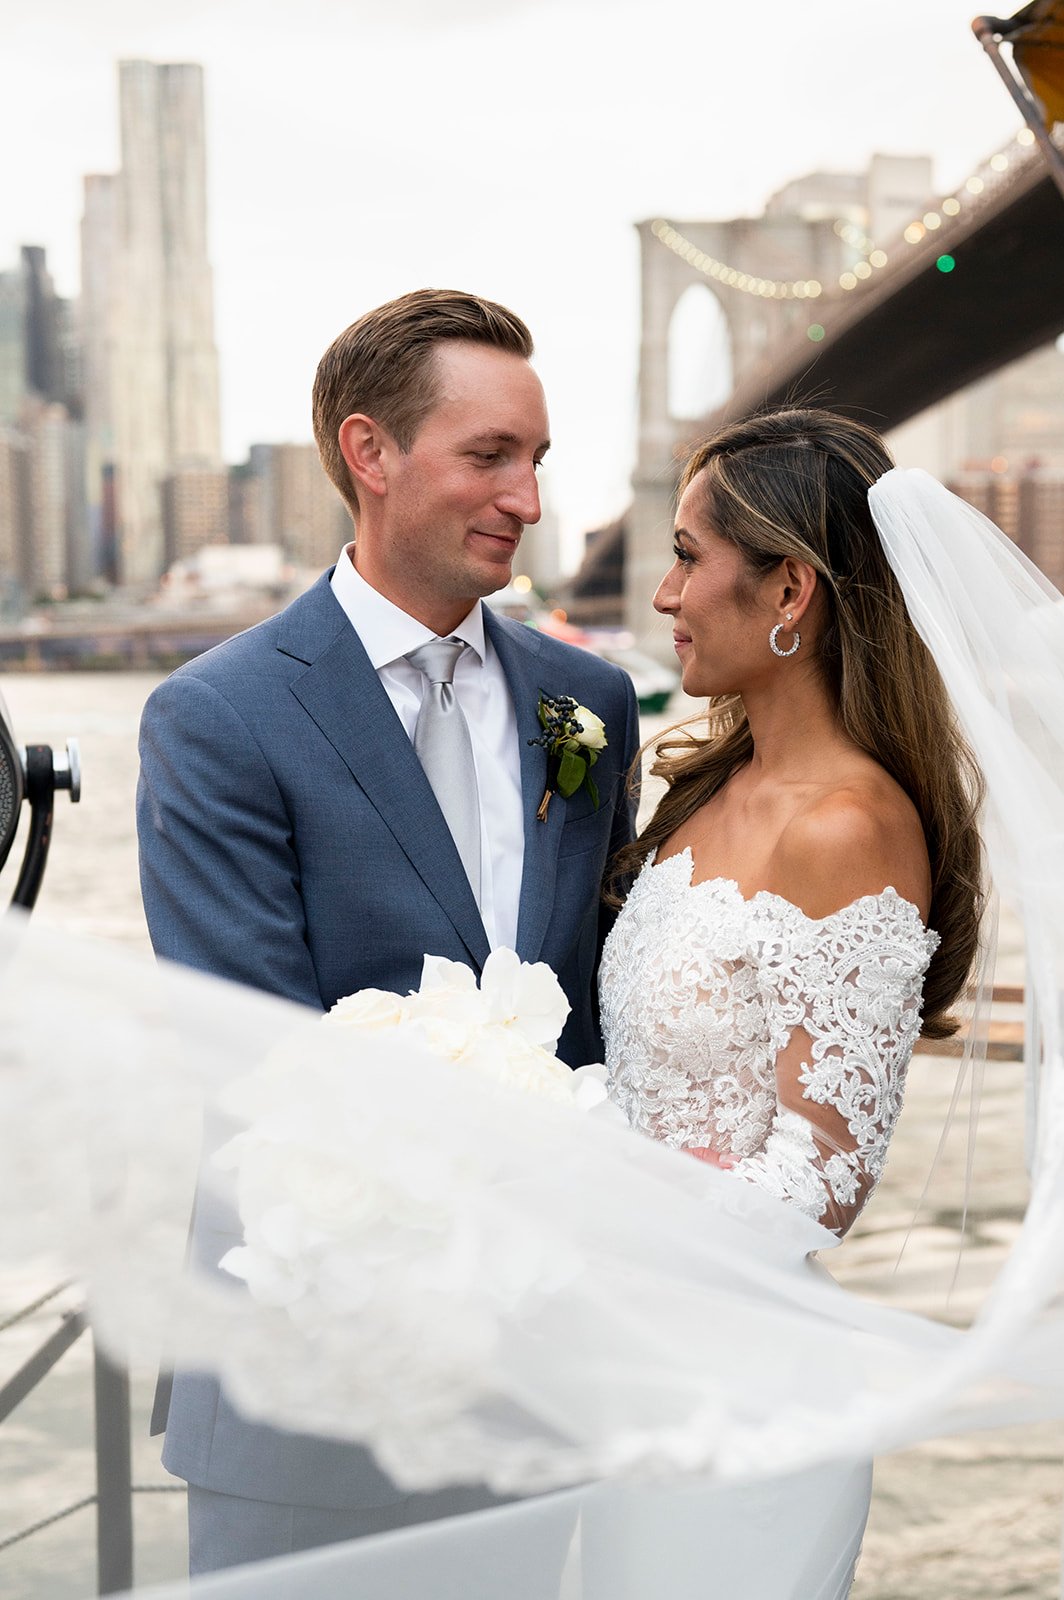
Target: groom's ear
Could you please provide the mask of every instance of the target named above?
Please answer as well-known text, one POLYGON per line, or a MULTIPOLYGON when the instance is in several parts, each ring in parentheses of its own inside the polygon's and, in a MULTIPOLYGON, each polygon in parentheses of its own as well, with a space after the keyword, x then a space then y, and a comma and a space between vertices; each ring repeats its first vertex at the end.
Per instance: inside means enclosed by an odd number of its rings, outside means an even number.
POLYGON ((351 414, 341 423, 338 435, 338 442, 344 460, 357 487, 376 497, 383 496, 387 488, 385 458, 392 443, 390 435, 373 419, 363 414, 351 414))

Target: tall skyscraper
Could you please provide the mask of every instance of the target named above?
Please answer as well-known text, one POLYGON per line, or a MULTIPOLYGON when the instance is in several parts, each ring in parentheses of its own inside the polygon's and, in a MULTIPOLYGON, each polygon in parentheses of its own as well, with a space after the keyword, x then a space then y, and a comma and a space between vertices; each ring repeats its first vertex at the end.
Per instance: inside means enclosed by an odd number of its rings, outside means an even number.
POLYGON ((206 159, 202 68, 195 64, 119 63, 121 168, 116 178, 88 178, 82 238, 90 475, 90 502, 96 507, 97 537, 105 548, 108 540, 100 485, 114 484, 114 575, 123 583, 152 586, 165 566, 162 481, 178 468, 220 466, 218 366, 213 327, 213 287, 207 251, 206 159))
POLYGON ((118 242, 118 175, 90 175, 84 179, 84 211, 81 226, 81 321, 85 431, 87 535, 93 573, 114 580, 117 575, 117 535, 113 486, 115 447, 112 398, 117 324, 116 285, 118 242))
POLYGON ((75 407, 73 368, 77 365, 75 353, 70 348, 70 306, 56 295, 42 246, 23 245, 19 265, 0 274, 0 424, 20 424, 27 397, 64 404, 69 411, 75 407))
POLYGON ((0 474, 0 590, 20 601, 59 596, 83 585, 91 574, 85 560, 83 466, 79 384, 80 354, 72 307, 57 296, 41 246, 22 246, 20 265, 0 274, 0 451, 4 459, 0 474))

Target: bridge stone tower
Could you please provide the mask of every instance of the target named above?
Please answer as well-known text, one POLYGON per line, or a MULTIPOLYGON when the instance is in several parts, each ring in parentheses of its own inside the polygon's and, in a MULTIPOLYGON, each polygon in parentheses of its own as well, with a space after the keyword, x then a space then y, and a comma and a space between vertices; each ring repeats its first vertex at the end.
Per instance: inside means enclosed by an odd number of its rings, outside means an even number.
POLYGON ((810 358, 814 359, 818 299, 836 287, 839 276, 876 245, 891 239, 931 194, 931 164, 927 158, 874 157, 867 174, 813 174, 788 184, 769 200, 762 218, 666 223, 648 220, 638 224, 641 250, 641 330, 637 459, 633 477, 633 502, 626 520, 625 573, 625 620, 644 648, 665 656, 671 645, 651 611, 650 598, 667 565, 675 490, 681 463, 701 431, 698 422, 670 415, 670 334, 679 305, 694 284, 712 292, 723 314, 731 368, 723 393, 764 359, 780 336, 811 327, 810 358))

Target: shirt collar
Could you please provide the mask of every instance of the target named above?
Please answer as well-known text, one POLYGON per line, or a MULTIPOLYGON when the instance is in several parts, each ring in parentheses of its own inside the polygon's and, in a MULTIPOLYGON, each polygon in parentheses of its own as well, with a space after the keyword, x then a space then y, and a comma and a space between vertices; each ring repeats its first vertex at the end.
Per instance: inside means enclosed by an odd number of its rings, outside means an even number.
MULTIPOLYGON (((331 580, 334 595, 358 634, 375 671, 396 661, 436 636, 430 629, 389 600, 370 585, 357 571, 353 562, 354 544, 349 544, 340 552, 331 580)), ((478 600, 470 612, 449 636, 461 639, 473 649, 480 662, 484 661, 486 647, 482 603, 478 600)))

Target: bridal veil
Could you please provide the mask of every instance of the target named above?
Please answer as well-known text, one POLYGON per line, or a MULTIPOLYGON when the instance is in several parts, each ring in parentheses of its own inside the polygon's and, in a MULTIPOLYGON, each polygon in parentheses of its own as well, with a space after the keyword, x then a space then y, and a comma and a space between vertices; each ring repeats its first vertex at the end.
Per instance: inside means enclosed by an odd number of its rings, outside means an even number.
MULTIPOLYGON (((995 893, 1021 917, 1044 1048, 1031 1068, 1038 1109, 1032 1196, 1019 1240, 971 1327, 963 1331, 844 1294, 808 1253, 836 1246, 827 1230, 725 1173, 636 1136, 610 1118, 522 1100, 419 1057, 367 1046, 354 1061, 342 1034, 280 1001, 12 921, 0 929, 0 1226, 9 1260, 55 1252, 87 1283, 97 1334, 119 1359, 153 1362, 162 1354, 217 1371, 241 1405, 258 1418, 369 1443, 393 1477, 414 1490, 483 1479, 518 1504, 225 1575, 196 1586, 205 1595, 528 1596, 557 1593, 558 1549, 581 1517, 585 1567, 573 1547, 563 1595, 620 1598, 587 1551, 646 1532, 627 1578, 631 1596, 716 1594, 706 1517, 742 1524, 743 1484, 780 1481, 780 1507, 815 1503, 817 1474, 937 1434, 1064 1414, 1064 1066, 1061 1007, 1064 978, 1064 601, 1004 535, 924 473, 894 469, 870 491, 873 516, 915 624, 933 654, 987 785, 984 833, 995 893), (336 1121, 358 1162, 366 1206, 421 1193, 416 1251, 335 1266, 296 1315, 291 1299, 268 1304, 215 1277, 183 1270, 185 1227, 196 1181, 225 1215, 227 1173, 199 1157, 244 1127, 240 1085, 280 1052, 341 1086, 336 1121), (70 1022, 59 1041, 50 1022, 61 1008, 70 1022), (785 1478, 800 1472, 805 1486, 796 1498, 785 1478)), ((823 1492, 815 1540, 832 1539, 830 1494, 823 1492)), ((285 1181, 321 1183, 311 1160, 285 1181)), ((350 1208, 352 1192, 315 1201, 350 1208)))

